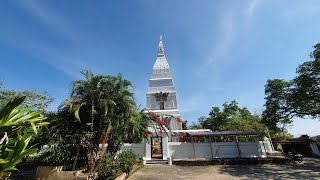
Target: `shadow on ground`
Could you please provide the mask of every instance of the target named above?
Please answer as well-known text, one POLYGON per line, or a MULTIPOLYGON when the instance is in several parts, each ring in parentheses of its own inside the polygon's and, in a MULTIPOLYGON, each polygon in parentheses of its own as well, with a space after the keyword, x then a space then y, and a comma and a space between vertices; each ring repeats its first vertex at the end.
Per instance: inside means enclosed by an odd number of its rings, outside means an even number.
POLYGON ((271 165, 273 164, 265 165, 243 165, 225 166, 221 166, 218 171, 219 173, 228 174, 231 176, 246 179, 284 179, 320 179, 320 158, 306 158, 304 163, 298 164, 300 163, 281 165, 271 165))

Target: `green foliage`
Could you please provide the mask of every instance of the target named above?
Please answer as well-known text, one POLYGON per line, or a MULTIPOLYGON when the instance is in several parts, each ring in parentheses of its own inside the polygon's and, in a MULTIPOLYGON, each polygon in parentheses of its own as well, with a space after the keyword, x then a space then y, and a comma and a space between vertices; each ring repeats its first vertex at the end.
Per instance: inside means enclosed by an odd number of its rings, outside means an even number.
POLYGON ((212 109, 209 114, 209 117, 205 118, 206 117, 199 117, 197 126, 200 128, 210 129, 214 131, 243 131, 254 132, 258 131, 263 132, 265 127, 262 122, 260 117, 257 115, 252 115, 248 109, 244 107, 242 108, 239 107, 237 102, 236 101, 232 101, 231 103, 224 102, 222 112, 219 107, 212 107, 212 109))
POLYGON ((191 123, 193 124, 189 126, 189 129, 202 129, 203 127, 203 125, 205 121, 207 118, 204 116, 202 116, 198 118, 198 122, 196 123, 191 123))
MULTIPOLYGON (((133 98, 132 85, 130 81, 123 79, 121 75, 116 76, 100 75, 95 76, 89 71, 83 71, 82 73, 86 79, 75 81, 73 85, 70 99, 67 102, 70 111, 80 123, 79 129, 80 127, 86 135, 81 141, 86 145, 86 147, 88 154, 88 168, 90 176, 93 177, 97 161, 98 161, 99 144, 102 143, 102 151, 101 156, 103 157, 105 149, 104 146, 108 140, 107 151, 112 154, 115 154, 120 148, 125 139, 126 135, 126 130, 132 130, 132 132, 137 135, 137 129, 142 129, 134 126, 140 123, 137 117, 138 115, 134 113, 136 109, 135 103, 133 98)), ((133 140, 136 141, 140 138, 133 140)))
POLYGON ((120 163, 120 169, 121 171, 126 173, 129 174, 132 169, 134 165, 135 164, 137 163, 137 159, 138 157, 133 151, 129 150, 125 150, 123 151, 119 154, 118 159, 120 163))
POLYGON ((125 150, 120 153, 117 157, 106 154, 105 158, 99 162, 98 167, 98 179, 114 179, 118 176, 123 173, 125 173, 129 174, 137 162, 136 159, 139 157, 131 151, 125 150))
POLYGON ((289 111, 288 107, 289 95, 291 83, 279 79, 275 79, 273 80, 268 80, 266 85, 265 86, 265 94, 267 95, 266 100, 265 106, 266 108, 262 115, 263 119, 263 121, 270 130, 277 131, 279 130, 278 125, 281 124, 286 125, 291 123, 291 121, 287 115, 286 111, 289 111))
POLYGON ((80 121, 77 120, 73 114, 66 105, 61 105, 57 112, 53 112, 47 113, 48 120, 50 123, 47 129, 43 129, 41 132, 41 137, 38 142, 42 148, 43 154, 37 158, 45 165, 60 165, 73 164, 72 169, 74 171, 76 167, 80 156, 82 161, 88 160, 85 157, 86 149, 86 145, 91 142, 85 141, 87 133, 85 127, 88 127, 88 125, 84 124, 80 121))
POLYGON ((311 57, 313 60, 305 62, 298 66, 297 71, 296 69, 297 76, 293 79, 289 81, 281 80, 280 79, 268 80, 265 89, 266 101, 265 105, 266 109, 263 113, 263 120, 268 127, 272 130, 276 132, 284 132, 287 126, 289 126, 292 122, 292 117, 304 117, 319 118, 320 114, 320 54, 319 56, 320 48, 320 43, 314 46, 315 50, 311 53, 311 57))
POLYGON ((98 164, 97 170, 98 172, 98 180, 108 180, 108 179, 112 180, 114 179, 122 173, 120 170, 120 162, 112 156, 108 154, 106 154, 105 158, 100 160, 98 164))
POLYGON ((7 103, 0 111, 0 134, 2 138, 0 145, 0 173, 15 170, 18 170, 14 167, 23 160, 22 159, 31 154, 35 153, 37 149, 32 147, 27 147, 34 134, 37 134, 39 127, 47 125, 48 123, 44 121, 46 117, 40 115, 40 112, 30 112, 31 109, 21 109, 20 106, 26 98, 24 97, 18 97, 7 103))
POLYGON ((182 124, 182 130, 188 130, 187 122, 188 123, 187 121, 183 121, 182 124))
POLYGON ((24 96, 26 97, 25 101, 19 106, 23 109, 29 109, 29 108, 33 111, 39 111, 42 113, 46 112, 46 108, 48 107, 50 103, 52 103, 54 99, 45 92, 42 94, 40 94, 34 91, 28 91, 28 90, 20 92, 12 90, 1 89, 0 87, 0 108, 4 107, 8 102, 13 100, 16 97, 20 97, 24 96))

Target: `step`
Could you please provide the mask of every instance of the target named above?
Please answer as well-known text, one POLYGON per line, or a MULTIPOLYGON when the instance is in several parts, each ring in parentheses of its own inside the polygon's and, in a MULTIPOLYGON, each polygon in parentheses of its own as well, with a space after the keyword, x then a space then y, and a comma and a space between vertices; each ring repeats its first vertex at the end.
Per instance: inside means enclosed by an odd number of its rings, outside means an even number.
POLYGON ((166 160, 146 160, 146 164, 168 164, 168 161, 166 160))

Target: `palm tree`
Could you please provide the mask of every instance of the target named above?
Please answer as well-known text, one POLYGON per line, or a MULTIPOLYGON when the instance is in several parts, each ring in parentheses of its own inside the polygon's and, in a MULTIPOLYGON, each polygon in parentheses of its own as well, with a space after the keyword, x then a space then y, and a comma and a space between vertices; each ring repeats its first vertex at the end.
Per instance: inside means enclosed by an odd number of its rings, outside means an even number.
MULTIPOLYGON (((105 75, 94 76, 90 71, 84 71, 81 73, 85 76, 85 80, 79 80, 74 82, 72 88, 71 97, 67 102, 67 103, 77 119, 87 125, 88 165, 90 174, 94 174, 96 163, 98 158, 99 144, 104 145, 109 140, 108 150, 114 152, 113 150, 118 148, 118 141, 112 141, 115 136, 110 137, 111 134, 123 133, 126 122, 130 119, 133 108, 134 110, 135 104, 133 98, 133 94, 131 89, 132 85, 130 81, 124 80, 120 74, 116 77, 105 75)), ((102 157, 106 149, 102 146, 102 157)))

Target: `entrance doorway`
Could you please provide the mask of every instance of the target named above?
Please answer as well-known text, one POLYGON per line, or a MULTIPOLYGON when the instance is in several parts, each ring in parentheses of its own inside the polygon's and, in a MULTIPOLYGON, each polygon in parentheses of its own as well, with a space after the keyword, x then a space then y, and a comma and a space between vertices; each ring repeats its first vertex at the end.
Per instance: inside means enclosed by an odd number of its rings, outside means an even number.
POLYGON ((151 138, 151 158, 157 158, 161 159, 163 158, 162 149, 162 137, 159 137, 155 138, 151 138))

